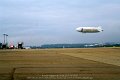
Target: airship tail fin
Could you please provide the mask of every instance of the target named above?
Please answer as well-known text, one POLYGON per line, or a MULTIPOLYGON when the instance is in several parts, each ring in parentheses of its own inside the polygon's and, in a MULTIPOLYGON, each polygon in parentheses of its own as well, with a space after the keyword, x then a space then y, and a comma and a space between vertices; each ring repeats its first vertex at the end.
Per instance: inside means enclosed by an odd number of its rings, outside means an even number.
POLYGON ((102 26, 98 26, 99 31, 102 32, 103 31, 102 26))

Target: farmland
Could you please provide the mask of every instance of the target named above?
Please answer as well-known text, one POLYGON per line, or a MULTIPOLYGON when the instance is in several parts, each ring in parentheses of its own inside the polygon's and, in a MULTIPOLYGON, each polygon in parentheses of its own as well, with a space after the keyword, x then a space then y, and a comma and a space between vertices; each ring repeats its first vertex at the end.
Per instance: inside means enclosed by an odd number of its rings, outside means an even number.
POLYGON ((70 80, 102 80, 120 80, 120 48, 83 48, 77 49, 79 48, 69 49, 71 48, 67 49, 63 48, 65 49, 37 49, 19 50, 15 49, 11 50, 0 50, 0 80, 47 80, 70 80))

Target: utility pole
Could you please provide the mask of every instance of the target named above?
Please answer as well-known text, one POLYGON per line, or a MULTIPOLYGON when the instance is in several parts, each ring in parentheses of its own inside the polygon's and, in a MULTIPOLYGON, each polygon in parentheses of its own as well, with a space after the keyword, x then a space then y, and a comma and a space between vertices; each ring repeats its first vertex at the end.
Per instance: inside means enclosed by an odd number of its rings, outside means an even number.
POLYGON ((7 34, 3 34, 4 38, 4 44, 7 44, 7 37, 8 35, 7 34))
POLYGON ((6 46, 8 43, 7 39, 8 35, 6 33, 6 46))
POLYGON ((3 34, 4 38, 4 45, 5 43, 5 38, 6 34, 3 34))
POLYGON ((7 47, 7 37, 8 35, 7 34, 3 34, 4 38, 4 42, 2 46, 3 49, 6 49, 7 47))

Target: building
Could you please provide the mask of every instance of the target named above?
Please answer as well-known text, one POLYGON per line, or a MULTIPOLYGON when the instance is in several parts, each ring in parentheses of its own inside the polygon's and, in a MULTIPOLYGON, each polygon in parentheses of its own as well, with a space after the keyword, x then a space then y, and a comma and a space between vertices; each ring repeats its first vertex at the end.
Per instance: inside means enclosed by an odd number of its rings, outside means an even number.
POLYGON ((18 42, 18 49, 23 49, 23 42, 18 42))

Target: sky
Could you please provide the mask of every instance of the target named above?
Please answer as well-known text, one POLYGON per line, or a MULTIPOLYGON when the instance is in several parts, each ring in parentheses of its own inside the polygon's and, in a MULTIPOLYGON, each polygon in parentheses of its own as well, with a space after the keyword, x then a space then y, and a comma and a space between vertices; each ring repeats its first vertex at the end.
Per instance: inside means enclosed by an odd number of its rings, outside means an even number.
POLYGON ((9 44, 16 44, 19 42, 24 42, 24 45, 28 45, 26 46, 33 45, 31 46, 46 44, 57 44, 68 43, 72 44, 77 43, 96 43, 115 42, 120 42, 120 0, 0 0, 0 42, 3 42, 3 35, 4 33, 9 34, 8 39, 9 44), (104 30, 104 32, 98 33, 85 34, 77 32, 75 29, 81 26, 101 26, 104 30))

